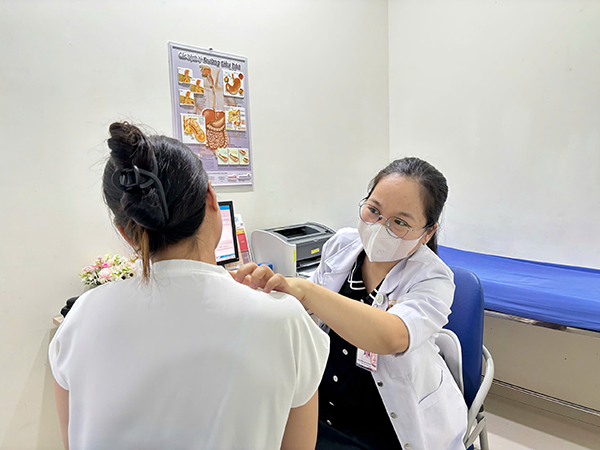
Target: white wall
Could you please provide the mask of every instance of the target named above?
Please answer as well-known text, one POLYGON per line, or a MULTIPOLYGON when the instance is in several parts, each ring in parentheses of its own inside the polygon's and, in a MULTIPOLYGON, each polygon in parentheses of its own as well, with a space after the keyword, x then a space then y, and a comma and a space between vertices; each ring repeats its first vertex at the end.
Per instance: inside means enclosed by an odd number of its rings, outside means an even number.
POLYGON ((390 131, 390 157, 416 155, 433 162, 446 176, 451 187, 441 243, 466 250, 543 261, 600 268, 600 160, 600 2, 580 0, 539 0, 417 1, 389 0, 390 131))
POLYGON ((0 234, 2 253, 0 265, 0 449, 60 448, 60 441, 46 353, 54 328, 50 322, 68 298, 83 291, 76 274, 98 254, 125 251, 112 229, 100 196, 100 177, 108 125, 117 118, 146 123, 160 133, 172 135, 167 44, 168 40, 249 57, 255 188, 218 192, 222 199, 233 199, 249 230, 315 219, 335 228, 356 223, 356 204, 365 192, 367 182, 388 160, 388 65, 387 2, 371 0, 259 1, 4 1, 0 3, 0 189, 0 234))
MULTIPOLYGON (((556 0, 529 0, 417 1, 389 0, 390 132, 390 158, 413 154, 433 162, 445 175, 451 188, 440 242, 464 250, 565 264, 600 268, 600 234, 596 232, 600 218, 600 1, 556 0)), ((496 379, 596 409, 600 408, 597 379, 598 356, 594 339, 485 317, 485 342, 497 364, 496 379), (589 377, 581 373, 581 361, 588 361, 589 377)))

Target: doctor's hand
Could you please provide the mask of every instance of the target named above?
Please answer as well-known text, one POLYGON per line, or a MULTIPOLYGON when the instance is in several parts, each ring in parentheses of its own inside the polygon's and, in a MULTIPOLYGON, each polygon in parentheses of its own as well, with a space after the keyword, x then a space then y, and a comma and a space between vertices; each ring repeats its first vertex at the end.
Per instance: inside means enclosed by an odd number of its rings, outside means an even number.
POLYGON ((268 266, 264 265, 259 266, 255 263, 251 262, 251 263, 244 264, 235 272, 229 272, 235 280, 254 289, 260 288, 264 288, 269 279, 273 277, 274 273, 268 266))
POLYGON ((280 274, 275 274, 268 266, 264 265, 259 266, 254 263, 248 263, 241 266, 240 268, 233 276, 235 280, 254 289, 261 288, 267 293, 273 291, 283 292, 291 295, 297 298, 300 302, 304 302, 305 292, 303 283, 307 280, 296 278, 287 278, 280 274))

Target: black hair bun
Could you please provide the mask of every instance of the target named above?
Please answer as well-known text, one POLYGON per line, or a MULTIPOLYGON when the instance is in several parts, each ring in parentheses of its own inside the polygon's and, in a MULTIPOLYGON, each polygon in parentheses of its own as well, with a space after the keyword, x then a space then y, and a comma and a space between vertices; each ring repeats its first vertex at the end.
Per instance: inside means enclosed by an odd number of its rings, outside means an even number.
MULTIPOLYGON (((154 159, 152 147, 149 140, 139 128, 126 122, 115 122, 109 126, 110 137, 107 144, 111 150, 111 157, 117 171, 131 168, 135 165, 139 168, 152 172, 154 159)), ((156 187, 152 185, 145 189, 134 189, 123 191, 120 201, 123 212, 130 218, 143 227, 152 230, 159 230, 164 228, 166 224, 166 219, 156 187)))
POLYGON ((109 130, 111 136, 108 140, 108 145, 111 150, 111 157, 118 169, 131 168, 134 164, 143 169, 150 170, 152 162, 152 150, 144 133, 137 127, 127 122, 116 122, 110 125, 109 130))

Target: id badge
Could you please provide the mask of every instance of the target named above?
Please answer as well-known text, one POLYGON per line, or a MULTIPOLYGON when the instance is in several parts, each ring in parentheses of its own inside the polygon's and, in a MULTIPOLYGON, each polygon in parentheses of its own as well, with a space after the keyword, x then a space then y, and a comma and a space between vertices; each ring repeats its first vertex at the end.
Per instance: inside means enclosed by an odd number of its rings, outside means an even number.
POLYGON ((378 354, 370 352, 365 351, 361 349, 357 348, 357 352, 356 363, 357 366, 370 371, 375 372, 377 371, 378 354))

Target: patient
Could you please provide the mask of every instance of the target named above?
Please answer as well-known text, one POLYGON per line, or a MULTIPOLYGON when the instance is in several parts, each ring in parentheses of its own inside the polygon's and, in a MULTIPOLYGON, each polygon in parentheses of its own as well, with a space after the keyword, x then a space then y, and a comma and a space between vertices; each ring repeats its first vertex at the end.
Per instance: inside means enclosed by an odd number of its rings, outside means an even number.
POLYGON ((50 343, 49 355, 63 440, 66 448, 123 449, 212 448, 236 449, 315 448, 318 407, 317 392, 329 350, 328 336, 317 328, 298 301, 285 294, 266 294, 237 283, 223 268, 216 265, 214 252, 221 235, 221 217, 216 195, 199 158, 179 141, 163 136, 146 136, 136 127, 127 123, 112 123, 108 143, 111 153, 103 174, 103 192, 118 231, 139 254, 143 264, 143 276, 99 286, 80 297, 50 343))

